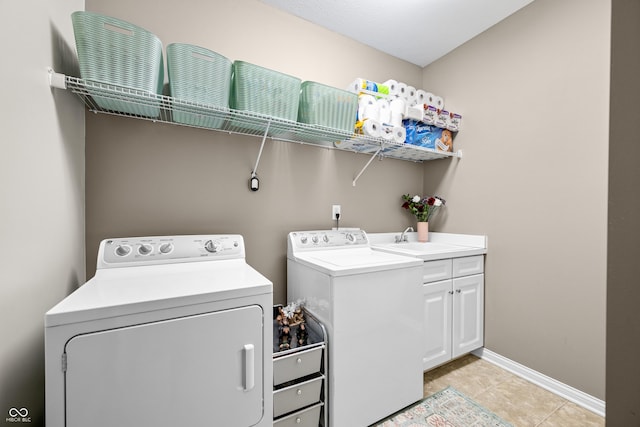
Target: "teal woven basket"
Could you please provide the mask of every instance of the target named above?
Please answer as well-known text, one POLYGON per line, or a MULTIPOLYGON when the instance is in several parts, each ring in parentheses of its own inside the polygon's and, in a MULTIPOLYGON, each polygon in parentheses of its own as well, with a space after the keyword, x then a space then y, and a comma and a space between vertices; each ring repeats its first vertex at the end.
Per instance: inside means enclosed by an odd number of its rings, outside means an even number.
POLYGON ((160 102, 155 96, 161 95, 164 81, 164 68, 161 42, 155 35, 144 29, 122 20, 87 11, 78 11, 71 14, 80 68, 81 77, 86 80, 124 87, 127 94, 124 98, 99 96, 98 92, 90 93, 98 106, 106 110, 151 117, 157 117, 160 112, 160 102))
MULTIPOLYGON (((174 43, 167 46, 167 66, 170 90, 171 96, 177 100, 219 108, 228 109, 231 84, 232 64, 230 60, 219 54, 205 48, 188 44, 174 43)), ((220 128, 224 125, 225 115, 214 110, 213 114, 205 108, 179 103, 175 103, 172 109, 172 116, 174 122, 195 126, 211 128, 220 128)))
MULTIPOLYGON (((233 66, 232 93, 230 101, 232 108, 295 122, 297 119, 301 82, 298 78, 242 61, 234 61, 233 66)), ((253 127, 250 123, 234 121, 232 126, 247 129, 259 130, 264 127, 253 127)))
POLYGON ((315 82, 305 81, 301 86, 300 102, 298 114, 298 121, 302 123, 326 127, 346 132, 353 132, 355 122, 358 103, 358 99, 357 94, 315 82))

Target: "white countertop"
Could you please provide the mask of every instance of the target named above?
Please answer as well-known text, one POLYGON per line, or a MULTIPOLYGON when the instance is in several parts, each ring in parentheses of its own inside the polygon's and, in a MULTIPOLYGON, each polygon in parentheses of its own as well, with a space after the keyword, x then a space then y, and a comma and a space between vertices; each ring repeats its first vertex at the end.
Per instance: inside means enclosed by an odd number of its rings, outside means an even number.
POLYGON ((481 235, 472 235, 430 232, 428 242, 421 243, 417 241, 417 232, 410 232, 405 234, 409 242, 395 243, 396 236, 400 236, 401 232, 393 232, 391 233, 367 233, 368 238, 372 249, 386 252, 415 257, 425 260, 435 260, 449 258, 454 258, 484 254, 487 254, 487 236, 481 235))

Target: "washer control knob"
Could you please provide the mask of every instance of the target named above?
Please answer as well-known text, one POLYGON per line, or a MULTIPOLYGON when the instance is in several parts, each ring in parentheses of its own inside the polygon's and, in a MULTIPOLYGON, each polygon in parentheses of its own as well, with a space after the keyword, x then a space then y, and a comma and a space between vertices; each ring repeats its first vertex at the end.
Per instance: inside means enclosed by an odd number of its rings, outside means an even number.
POLYGON ((153 249, 151 245, 147 244, 141 244, 141 245, 138 249, 138 253, 141 255, 149 255, 152 251, 153 249))
POLYGON ((173 249, 174 248, 172 243, 167 243, 162 243, 159 247, 159 252, 162 254, 169 254, 173 249))
POLYGON ((325 234, 323 237, 323 241, 327 243, 329 242, 329 237, 325 234))
POLYGON ((312 238, 313 243, 318 243, 319 240, 317 235, 314 235, 312 238))
POLYGON ((302 244, 306 244, 308 241, 308 240, 307 236, 302 236, 300 240, 302 244))
POLYGON ((353 234, 351 233, 347 233, 346 235, 346 239, 351 242, 354 242, 355 240, 355 238, 353 234))
POLYGON ((212 253, 216 253, 221 251, 222 250, 222 246, 220 242, 216 241, 208 240, 209 241, 205 242, 204 247, 208 252, 212 253))
POLYGON ((131 247, 128 245, 118 245, 115 250, 115 255, 123 257, 129 255, 131 251, 131 247))

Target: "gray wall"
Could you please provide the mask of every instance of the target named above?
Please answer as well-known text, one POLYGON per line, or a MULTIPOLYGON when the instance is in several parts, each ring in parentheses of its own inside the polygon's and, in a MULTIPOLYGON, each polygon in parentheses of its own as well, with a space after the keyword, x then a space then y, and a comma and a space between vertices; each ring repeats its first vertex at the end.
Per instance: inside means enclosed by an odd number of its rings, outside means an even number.
MULTIPOLYGON (((286 235, 291 230, 332 228, 331 204, 342 205, 342 226, 359 226, 368 231, 401 230, 414 222, 400 207, 402 194, 422 190, 423 168, 421 164, 388 159, 373 162, 354 188, 351 181, 370 158, 364 155, 268 140, 258 168, 262 188, 256 193, 249 191, 248 181, 260 147, 260 139, 229 134, 113 117, 95 116, 89 112, 87 119, 87 273, 93 274, 98 243, 102 238, 132 235, 199 233, 239 233, 245 236, 248 262, 273 281, 275 302, 286 303, 286 235)), ((422 69, 285 14, 256 0, 228 0, 212 2, 192 2, 193 6, 176 8, 171 2, 117 0, 113 1, 87 1, 87 9, 115 16, 144 27, 158 36, 165 46, 173 42, 193 43, 211 49, 233 60, 243 60, 301 78, 344 88, 357 76, 379 81, 394 78, 415 85, 422 81, 422 69)))
POLYGON ((638 104, 640 97, 640 86, 637 79, 640 74, 640 59, 637 48, 640 37, 640 3, 631 1, 613 0, 612 17, 611 102, 609 160, 609 209, 607 283, 607 425, 613 427, 640 426, 640 365, 638 361, 638 351, 640 347, 640 318, 637 313, 640 300, 640 265, 638 261, 640 257, 640 225, 637 219, 640 211, 640 193, 637 189, 640 178, 638 133, 640 129, 640 118, 638 104))
POLYGON ((607 230, 608 135, 610 2, 601 0, 538 0, 425 69, 424 86, 444 95, 446 104, 463 115, 463 128, 455 141, 465 152, 460 164, 433 163, 425 166, 425 189, 445 195, 448 202, 447 215, 440 218, 439 227, 445 231, 465 233, 486 233, 489 237, 489 252, 486 259, 486 348, 601 399, 605 397, 605 341, 607 230))
POLYGON ((53 67, 58 71, 75 73, 73 33, 69 16, 72 11, 84 8, 84 0, 38 0, 34 1, 3 1, 0 6, 0 39, 4 40, 0 75, 3 103, 0 125, 2 134, 0 138, 0 320, 0 420, 7 418, 10 407, 27 408, 32 426, 43 426, 44 394, 44 364, 43 315, 52 306, 83 282, 85 277, 84 242, 84 111, 82 106, 71 94, 51 89, 48 84, 47 67, 53 67))

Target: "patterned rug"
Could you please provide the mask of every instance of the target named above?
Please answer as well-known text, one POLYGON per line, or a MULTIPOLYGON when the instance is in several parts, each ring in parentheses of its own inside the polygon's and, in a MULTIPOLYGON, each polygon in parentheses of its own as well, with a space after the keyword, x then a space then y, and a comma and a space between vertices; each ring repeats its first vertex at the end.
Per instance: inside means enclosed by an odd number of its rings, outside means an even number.
POLYGON ((376 426, 381 427, 417 427, 421 426, 442 427, 514 427, 452 387, 448 387, 426 398, 419 403, 401 412, 394 415, 376 426))

